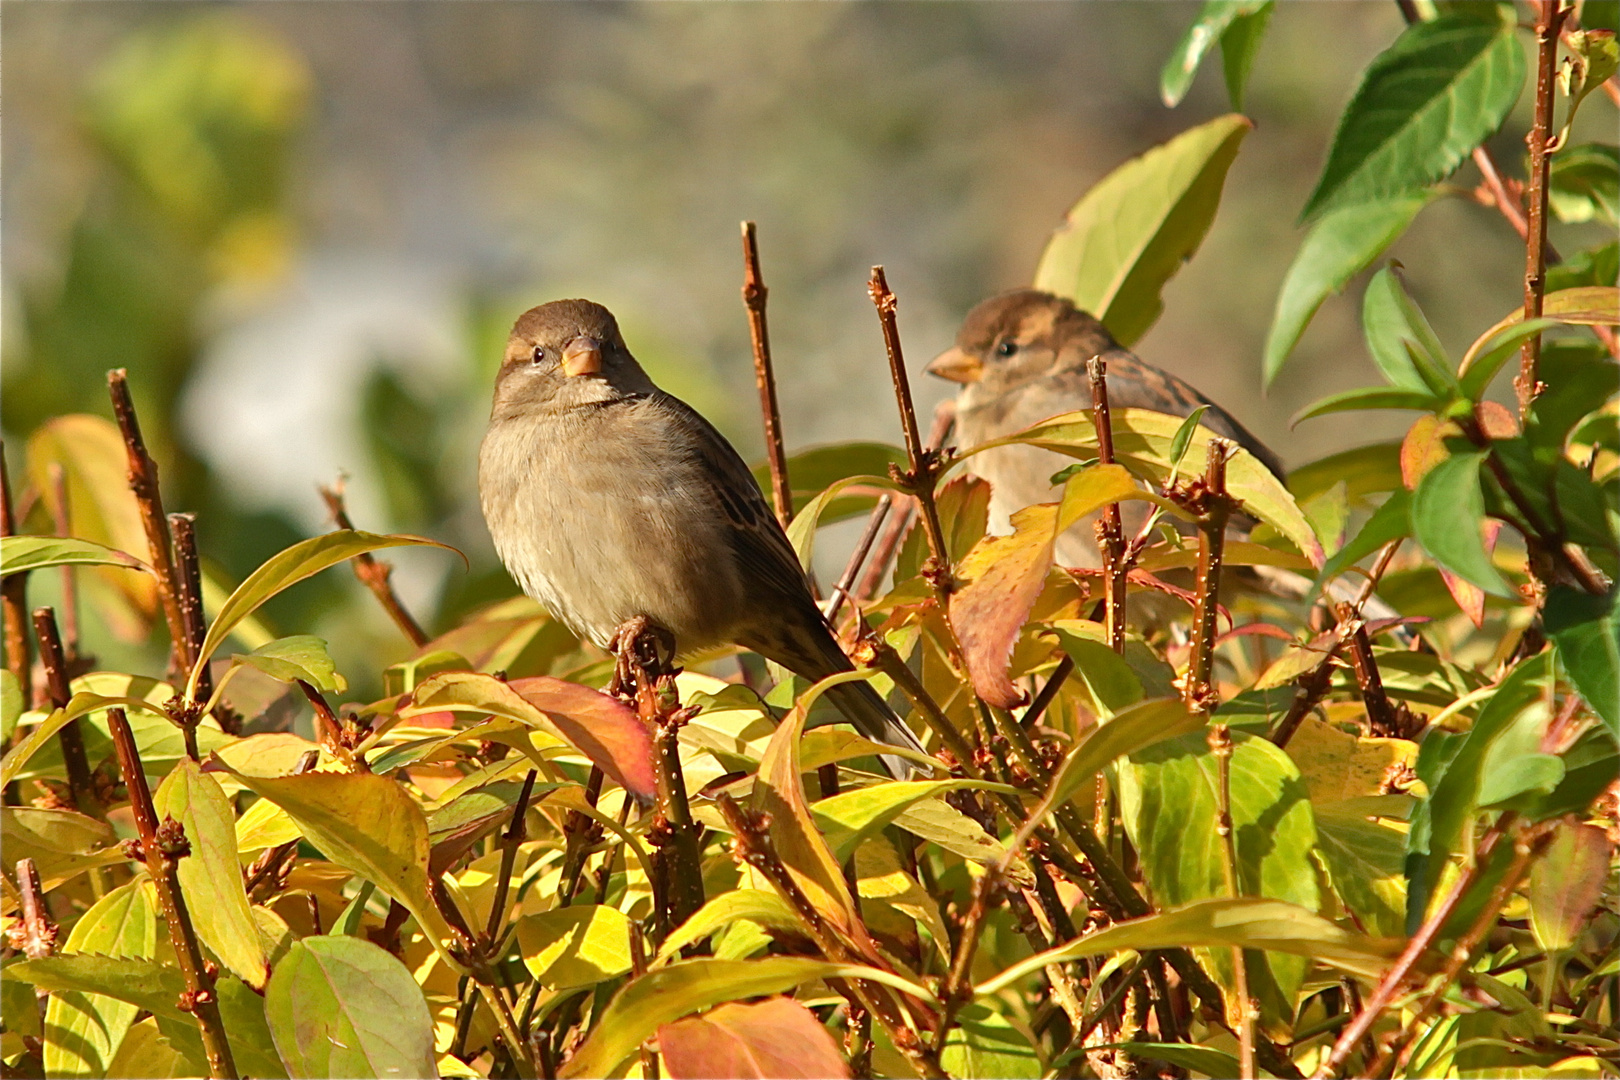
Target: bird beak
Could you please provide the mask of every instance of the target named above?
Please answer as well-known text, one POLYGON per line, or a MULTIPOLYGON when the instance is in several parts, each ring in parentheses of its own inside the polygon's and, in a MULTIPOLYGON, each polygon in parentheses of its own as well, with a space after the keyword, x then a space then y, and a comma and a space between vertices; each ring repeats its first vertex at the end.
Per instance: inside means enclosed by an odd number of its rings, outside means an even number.
POLYGON ((567 376, 572 377, 599 373, 602 368, 602 356, 600 343, 592 337, 583 335, 573 339, 565 348, 562 355, 562 369, 567 376))
POLYGON ((953 347, 943 352, 926 366, 926 370, 930 373, 948 380, 963 384, 969 384, 979 381, 983 375, 983 365, 980 358, 957 347, 953 347))

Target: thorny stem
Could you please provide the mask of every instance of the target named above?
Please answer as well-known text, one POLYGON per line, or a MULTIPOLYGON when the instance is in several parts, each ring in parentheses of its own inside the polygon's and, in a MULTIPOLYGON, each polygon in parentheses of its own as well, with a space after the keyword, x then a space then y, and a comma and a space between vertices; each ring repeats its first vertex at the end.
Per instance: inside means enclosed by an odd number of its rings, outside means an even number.
MULTIPOLYGON (((1119 503, 1111 502, 1103 507, 1101 517, 1096 526, 1098 545, 1102 557, 1107 633, 1110 646, 1119 655, 1124 654, 1128 563, 1125 557, 1125 543, 1119 503)), ((1106 377, 1106 361, 1099 355, 1085 361, 1093 406, 1093 421, 1098 439, 1098 463, 1105 465, 1115 463, 1106 377)))
MULTIPOLYGON (((644 939, 640 924, 631 920, 628 925, 629 947, 632 979, 637 979, 646 973, 647 968, 644 939)), ((660 1075, 658 1054, 654 1052, 647 1041, 643 1041, 639 1047, 642 1077, 646 1080, 658 1080, 660 1075)))
MULTIPOLYGON (((1541 317, 1545 290, 1546 245, 1550 158, 1546 150, 1553 132, 1556 66, 1560 31, 1566 15, 1562 0, 1538 0, 1536 7, 1537 66, 1534 120, 1526 140, 1529 148, 1528 228, 1524 282, 1524 320, 1541 317)), ((1531 404, 1539 391, 1538 372, 1541 338, 1539 333, 1526 338, 1521 349, 1520 369, 1514 383, 1518 401, 1521 424, 1528 419, 1531 404)))
POLYGON ((1354 1048, 1370 1030, 1372 1025, 1394 999, 1407 980, 1417 962, 1433 943, 1457 906, 1480 875, 1491 853, 1517 819, 1516 812, 1503 812, 1483 836, 1476 850, 1473 863, 1457 877, 1448 893, 1432 911, 1395 962, 1385 973, 1377 988, 1364 1002, 1359 1013, 1341 1033, 1332 1050, 1313 1075, 1312 1080, 1326 1080, 1340 1070, 1354 1048))
POLYGON ((1196 583, 1196 597, 1192 649, 1184 685, 1184 699, 1190 711, 1209 715, 1214 709, 1214 690, 1211 684, 1217 627, 1219 580, 1223 560, 1225 529, 1232 505, 1225 488, 1226 461, 1234 446, 1229 440, 1217 437, 1210 440, 1201 491, 1194 484, 1186 497, 1199 517, 1198 527, 1200 535, 1196 583))
POLYGON ((908 457, 908 469, 903 473, 891 468, 896 480, 917 499, 930 548, 933 565, 925 573, 942 602, 952 590, 950 559, 935 498, 935 488, 943 462, 940 451, 922 445, 898 332, 896 316, 897 301, 887 282, 883 267, 873 266, 868 290, 878 313, 902 423, 908 457))
POLYGON ((1370 730, 1374 735, 1389 737, 1399 735, 1401 727, 1399 715, 1386 694, 1365 626, 1351 603, 1339 604, 1336 611, 1347 640, 1351 662, 1367 715, 1370 730))
MULTIPOLYGON (((764 821, 738 804, 728 793, 720 792, 715 801, 734 836, 733 856, 762 874, 790 906, 824 955, 838 963, 861 964, 870 962, 870 958, 854 954, 832 930, 789 873, 772 846, 764 821)), ((843 990, 882 1024, 895 1046, 925 1078, 943 1078, 947 1075, 939 1065, 937 1052, 923 1046, 914 1031, 905 1023, 898 1006, 886 987, 860 979, 829 981, 843 990)))
POLYGON ((191 851, 182 827, 171 818, 159 825, 136 744, 122 708, 109 708, 107 716, 120 767, 129 794, 142 854, 155 888, 186 988, 179 1006, 196 1018, 212 1078, 234 1078, 238 1075, 217 1002, 179 884, 178 861, 191 851))
POLYGON ((1552 828, 1523 825, 1514 829, 1514 859, 1504 877, 1498 882, 1484 908, 1452 949, 1446 964, 1433 984, 1433 988, 1411 1016, 1402 1020, 1400 1032, 1368 1070, 1368 1076, 1381 1076, 1393 1055, 1403 1052, 1410 1039, 1410 1033, 1416 1032, 1435 1009, 1461 972, 1473 961, 1476 951, 1508 902, 1534 859, 1543 852, 1552 838, 1552 828))
MULTIPOLYGON (((8 574, 0 583, 0 605, 3 609, 3 622, 7 668, 17 680, 23 701, 31 704, 33 700, 31 673, 31 643, 28 631, 28 615, 26 603, 27 573, 8 574)), ((0 536, 16 536, 16 523, 8 470, 4 456, 4 443, 0 440, 0 536)))
POLYGON ((157 582, 160 601, 171 636, 171 667, 177 672, 189 672, 194 659, 190 651, 176 586, 168 521, 165 516, 159 485, 158 467, 146 448, 128 388, 127 371, 121 368, 110 371, 107 377, 113 410, 125 445, 127 457, 127 482, 136 499, 148 543, 151 567, 157 582))
POLYGON ((893 495, 885 493, 871 511, 866 526, 830 596, 824 603, 823 613, 828 623, 836 626, 838 615, 844 603, 848 599, 856 577, 865 561, 893 505, 893 495))
POLYGON ((642 620, 632 620, 620 628, 615 641, 622 663, 634 671, 634 703, 639 717, 654 733, 657 820, 651 841, 660 849, 658 863, 663 879, 663 904, 659 913, 659 941, 703 906, 705 899, 697 826, 691 815, 679 754, 679 732, 692 713, 679 705, 673 670, 664 663, 659 651, 659 631, 642 620))
MULTIPOLYGON (((602 826, 589 816, 578 811, 570 810, 565 821, 565 846, 564 865, 559 880, 558 907, 565 907, 571 904, 581 885, 584 868, 591 849, 602 836, 602 826)), ((595 807, 605 778, 601 768, 593 764, 587 780, 584 797, 588 805, 595 807)))
POLYGON ((963 922, 950 970, 940 995, 945 1010, 933 1044, 933 1051, 936 1055, 942 1052, 960 1005, 971 999, 970 986, 972 961, 982 935, 990 898, 1000 889, 1004 866, 1009 861, 1005 857, 974 882, 971 902, 963 922))
MULTIPOLYGON (((1216 831, 1221 846, 1223 875, 1228 895, 1236 899, 1243 895, 1239 876, 1231 809, 1231 762, 1233 746, 1228 725, 1216 722, 1210 729, 1208 742, 1215 758, 1217 770, 1217 806, 1216 831)), ((1245 1080, 1254 1077, 1254 1005, 1250 998, 1244 950, 1235 944, 1231 949, 1234 983, 1234 994, 1240 1042, 1240 1075, 1245 1080)))
POLYGON ((781 417, 772 363, 766 315, 767 288, 762 280, 755 222, 745 221, 740 224, 745 274, 742 295, 748 314, 757 387, 759 391, 771 481, 773 506, 779 523, 786 529, 793 516, 792 497, 782 431, 781 417))
MULTIPOLYGON (((40 648, 41 665, 45 676, 45 689, 51 706, 56 709, 66 708, 71 698, 69 675, 53 609, 47 606, 33 611, 33 621, 40 648)), ((63 726, 58 733, 68 784, 75 806, 82 812, 97 818, 105 816, 97 797, 79 722, 76 718, 63 726)))
MULTIPOLYGON (((188 513, 168 514, 175 550, 175 580, 189 657, 200 657, 207 630, 203 607, 201 577, 195 533, 195 515, 188 513)), ((214 696, 214 681, 209 664, 205 662, 198 668, 196 684, 196 701, 208 703, 214 696)), ((194 760, 198 760, 195 729, 202 716, 201 711, 193 711, 184 718, 187 753, 194 760)), ((216 716, 228 711, 216 705, 216 716)))
MULTIPOLYGON (((420 648, 429 642, 429 637, 416 620, 403 606, 391 584, 392 564, 377 558, 367 551, 351 559, 356 576, 376 598, 390 617, 415 647, 420 648)), ((319 492, 337 528, 354 531, 354 525, 346 511, 341 477, 332 488, 320 487, 319 492)))

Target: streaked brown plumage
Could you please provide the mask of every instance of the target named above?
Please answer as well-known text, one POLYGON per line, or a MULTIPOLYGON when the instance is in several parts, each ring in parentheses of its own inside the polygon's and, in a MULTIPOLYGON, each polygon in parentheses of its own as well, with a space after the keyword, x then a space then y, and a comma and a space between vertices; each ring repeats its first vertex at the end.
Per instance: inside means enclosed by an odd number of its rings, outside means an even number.
MULTIPOLYGON (((813 601, 804 572, 746 465, 722 435, 688 405, 656 388, 628 350, 610 311, 587 300, 561 300, 530 309, 515 323, 496 384, 490 425, 479 451, 480 501, 498 553, 520 586, 578 634, 606 648, 621 623, 642 616, 673 636, 679 654, 734 642, 815 681, 851 667, 813 601)), ((867 683, 857 682, 831 688, 828 696, 863 733, 877 741, 921 750, 915 738, 867 683)), ((890 768, 906 771, 901 759, 889 758, 890 768)))
MULTIPOLYGON (((1097 319, 1060 297, 1030 289, 1004 293, 978 304, 966 317, 954 345, 929 364, 929 371, 964 385, 957 398, 956 444, 970 447, 1017 432, 1053 416, 1092 405, 1086 362, 1095 355, 1106 360, 1109 403, 1114 408, 1142 408, 1184 417, 1206 404, 1202 425, 1239 443, 1281 478, 1284 470, 1275 455, 1237 420, 1182 379, 1146 363, 1116 343, 1097 319)), ((975 455, 966 466, 992 483, 991 519, 1004 525, 1011 513, 1024 506, 1055 499, 1059 493, 1049 478, 1073 460, 1056 453, 1027 446, 1008 446, 975 455)), ((1054 553, 1057 563, 1080 568, 1102 565, 1091 520, 1086 518, 1060 537, 1054 553)), ((1147 503, 1122 503, 1128 532, 1145 520, 1147 503)))

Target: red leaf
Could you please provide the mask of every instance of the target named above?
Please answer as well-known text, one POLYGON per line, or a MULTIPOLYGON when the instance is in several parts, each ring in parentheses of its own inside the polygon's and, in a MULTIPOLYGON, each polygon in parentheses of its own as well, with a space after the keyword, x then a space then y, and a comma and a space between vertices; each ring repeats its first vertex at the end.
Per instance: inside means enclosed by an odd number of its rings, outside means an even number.
POLYGON ((1008 679, 1008 664, 1019 633, 1045 583, 1047 568, 1051 562, 1058 506, 1050 503, 1027 506, 1011 516, 1015 531, 1011 536, 987 537, 974 547, 957 570, 967 583, 950 595, 949 619, 958 638, 975 692, 986 702, 999 708, 1011 708, 1024 702, 1024 694, 1008 679))
POLYGON ((634 710, 622 701, 587 687, 545 676, 511 680, 507 685, 532 706, 542 711, 570 743, 584 753, 611 778, 638 796, 651 797, 656 785, 651 735, 634 710))
POLYGON ((725 1003, 705 1014, 661 1026, 657 1034, 667 1075, 674 1080, 708 1080, 714 1078, 847 1078, 851 1074, 833 1038, 804 1005, 785 997, 773 997, 754 1003, 725 1003))

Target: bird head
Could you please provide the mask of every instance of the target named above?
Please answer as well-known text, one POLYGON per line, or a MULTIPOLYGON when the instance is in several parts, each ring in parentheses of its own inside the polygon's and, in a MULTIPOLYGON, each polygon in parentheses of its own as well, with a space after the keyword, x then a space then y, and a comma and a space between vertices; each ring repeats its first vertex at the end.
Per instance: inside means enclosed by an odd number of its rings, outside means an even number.
POLYGON ((1101 323, 1066 299, 1037 290, 1025 289, 1004 293, 980 303, 967 314, 953 347, 944 351, 927 366, 928 372, 963 385, 964 400, 991 399, 1050 373, 1059 363, 1080 362, 1117 346, 1101 323))
POLYGON ((496 415, 535 408, 560 409, 607 402, 653 390, 653 384, 626 347, 613 314, 604 307, 588 300, 572 299, 550 302, 528 310, 517 320, 510 334, 495 390, 496 415))

